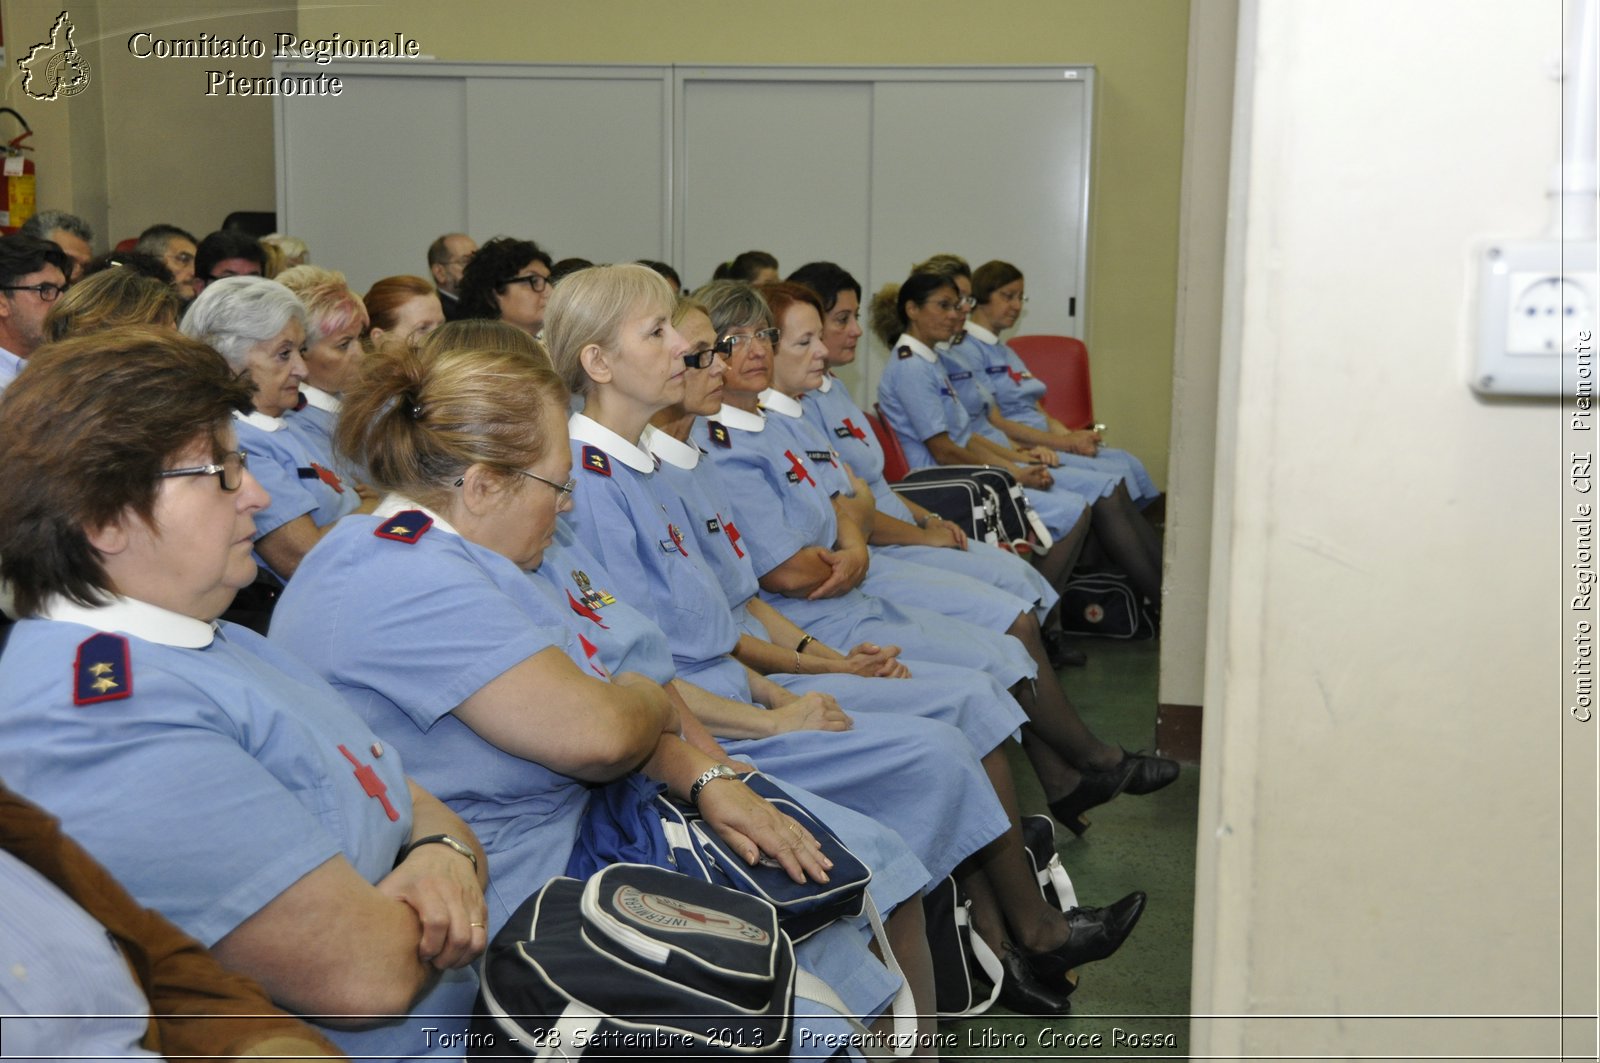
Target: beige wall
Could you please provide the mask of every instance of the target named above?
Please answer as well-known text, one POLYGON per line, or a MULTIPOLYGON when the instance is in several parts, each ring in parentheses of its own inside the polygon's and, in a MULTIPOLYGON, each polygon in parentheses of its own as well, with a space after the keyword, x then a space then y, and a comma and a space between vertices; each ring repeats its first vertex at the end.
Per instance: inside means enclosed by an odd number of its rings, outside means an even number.
MULTIPOLYGON (((1112 426, 1116 443, 1144 456, 1157 480, 1165 483, 1177 245, 1177 212, 1184 101, 1187 4, 1173 0, 1017 0, 991 10, 960 0, 817 0, 797 7, 766 0, 561 0, 536 4, 487 2, 442 4, 432 0, 392 0, 372 6, 300 5, 301 32, 308 39, 333 34, 372 36, 402 31, 418 39, 424 52, 445 60, 624 63, 873 64, 998 64, 1093 63, 1098 69, 1099 100, 1088 306, 1097 416, 1112 426)), ((950 130, 950 150, 960 150, 960 130, 950 130)), ((929 252, 945 249, 930 235, 929 252)))
MULTIPOLYGON (((1195 1056, 1274 1058, 1295 1051, 1346 1056, 1556 1054, 1554 1022, 1348 1018, 1367 1014, 1559 1014, 1563 939, 1570 1001, 1594 1011, 1594 726, 1571 721, 1561 694, 1565 645, 1561 501, 1565 475, 1560 409, 1548 402, 1482 402, 1464 384, 1472 326, 1474 245, 1495 236, 1535 236, 1546 223, 1545 180, 1559 143, 1560 91, 1545 71, 1560 39, 1561 0, 1362 0, 1337 4, 1246 1, 1242 8, 1224 332, 1196 912, 1195 1013, 1262 1017, 1193 1021, 1195 1056), (1312 1022, 1267 1016, 1332 1013, 1345 1018, 1312 1022), (1561 880, 1563 797, 1569 831, 1561 880)), ((1593 1019, 1568 1051, 1594 1058, 1593 1019)))
MULTIPOLYGON (((291 4, 275 12, 206 0, 142 0, 138 4, 76 0, 67 8, 77 31, 75 41, 91 65, 91 85, 77 97, 50 102, 27 100, 14 77, 6 81, 5 103, 21 112, 37 132, 40 206, 73 210, 95 225, 98 252, 156 222, 170 222, 202 235, 219 227, 225 215, 236 210, 273 210, 275 195, 272 106, 269 99, 206 97, 205 70, 222 67, 253 77, 270 73, 270 60, 135 59, 128 49, 128 36, 143 29, 162 37, 228 36, 269 37, 274 31, 294 32, 298 17, 291 4)), ((0 0, 10 71, 31 44, 44 40, 63 5, 57 0, 0 0)))
POLYGON ((1238 0, 1205 0, 1191 6, 1175 342, 1172 381, 1172 425, 1166 530, 1159 702, 1164 705, 1201 705, 1203 700, 1212 525, 1225 233, 1238 13, 1238 0))

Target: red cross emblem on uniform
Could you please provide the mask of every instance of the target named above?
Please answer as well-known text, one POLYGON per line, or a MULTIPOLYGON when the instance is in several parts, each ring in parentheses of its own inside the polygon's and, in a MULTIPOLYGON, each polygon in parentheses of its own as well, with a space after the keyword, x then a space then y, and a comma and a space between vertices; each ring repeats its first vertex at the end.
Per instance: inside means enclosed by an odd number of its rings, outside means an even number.
POLYGON ((603 621, 599 613, 591 607, 581 602, 568 589, 566 593, 569 605, 573 612, 593 622, 605 630, 609 628, 603 621))
POLYGON ((722 518, 719 512, 718 519, 736 554, 740 558, 744 558, 745 554, 739 543, 741 536, 738 530, 732 521, 722 518))
POLYGON ((785 450, 784 455, 791 461, 790 480, 795 483, 806 482, 815 487, 815 482, 801 460, 790 450, 785 450))
POLYGON ((1013 384, 1020 384, 1023 378, 1022 374, 1013 368, 1007 367, 1006 371, 1013 384))
POLYGON ((311 466, 318 479, 332 488, 338 493, 344 493, 341 480, 333 471, 322 466, 318 463, 312 461, 311 466))
POLYGON ((852 418, 846 417, 843 421, 843 425, 848 431, 850 435, 860 441, 865 441, 865 434, 863 430, 854 424, 852 418))
POLYGON ((398 821, 400 816, 387 797, 387 786, 370 765, 362 763, 342 744, 337 747, 341 754, 355 766, 354 775, 361 785, 366 795, 379 801, 390 821, 398 821))
POLYGON ((580 633, 579 640, 590 668, 603 678, 610 679, 610 673, 595 659, 598 652, 597 646, 580 633))

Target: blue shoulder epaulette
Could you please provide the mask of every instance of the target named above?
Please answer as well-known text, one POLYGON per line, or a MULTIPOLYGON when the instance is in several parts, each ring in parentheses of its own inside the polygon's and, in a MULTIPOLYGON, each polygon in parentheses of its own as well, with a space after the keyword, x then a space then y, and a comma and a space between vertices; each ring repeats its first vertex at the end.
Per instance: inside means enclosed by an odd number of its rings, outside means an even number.
POLYGON ((599 448, 592 445, 584 445, 581 454, 581 464, 587 471, 610 477, 613 473, 608 455, 599 448))
POLYGON ((721 422, 713 420, 707 422, 709 437, 714 444, 722 448, 731 448, 731 436, 727 429, 721 422))
POLYGON ((79 706, 129 697, 132 693, 132 682, 128 640, 123 636, 102 632, 89 637, 79 644, 74 667, 74 703, 79 706))
POLYGON ((378 537, 414 545, 423 536, 434 523, 432 518, 420 510, 406 510, 381 522, 373 533, 378 537))

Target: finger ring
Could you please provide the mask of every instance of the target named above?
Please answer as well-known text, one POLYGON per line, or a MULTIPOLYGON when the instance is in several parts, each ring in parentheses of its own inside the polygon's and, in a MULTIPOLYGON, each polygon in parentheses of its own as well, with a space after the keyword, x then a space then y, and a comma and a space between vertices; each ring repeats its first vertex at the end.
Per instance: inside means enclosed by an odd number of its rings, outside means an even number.
POLYGON ((796 833, 800 833, 800 829, 798 825, 792 822, 789 824, 789 828, 796 833))
POLYGON ((486 928, 486 923, 474 921, 469 923, 469 926, 473 927, 482 928, 486 928))

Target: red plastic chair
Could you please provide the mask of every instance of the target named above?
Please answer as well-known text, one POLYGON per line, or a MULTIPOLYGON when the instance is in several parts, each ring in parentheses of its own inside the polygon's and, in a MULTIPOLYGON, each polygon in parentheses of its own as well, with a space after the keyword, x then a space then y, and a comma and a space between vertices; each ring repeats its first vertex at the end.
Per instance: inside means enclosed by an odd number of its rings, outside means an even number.
POLYGON ((120 254, 125 254, 134 251, 138 242, 137 238, 128 238, 118 242, 114 248, 114 252, 120 254))
POLYGON ((882 416, 880 407, 875 403, 873 411, 867 414, 871 426, 885 454, 884 478, 887 482, 894 483, 902 480, 909 470, 909 465, 897 435, 882 416))
POLYGON ((1088 352, 1082 341, 1075 338, 1055 335, 1031 335, 1013 337, 1009 343, 1032 374, 1045 384, 1047 389, 1043 402, 1046 411, 1070 429, 1082 429, 1095 425, 1088 352))

